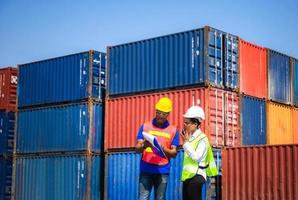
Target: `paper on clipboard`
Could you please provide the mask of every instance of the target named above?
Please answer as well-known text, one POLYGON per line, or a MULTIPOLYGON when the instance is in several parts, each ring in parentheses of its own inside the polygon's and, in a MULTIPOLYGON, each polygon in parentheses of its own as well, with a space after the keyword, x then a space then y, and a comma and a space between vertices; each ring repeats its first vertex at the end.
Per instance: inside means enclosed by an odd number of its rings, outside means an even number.
POLYGON ((163 150, 157 140, 156 137, 146 132, 142 132, 142 133, 144 137, 154 148, 154 152, 160 156, 164 158, 166 158, 166 156, 163 150))

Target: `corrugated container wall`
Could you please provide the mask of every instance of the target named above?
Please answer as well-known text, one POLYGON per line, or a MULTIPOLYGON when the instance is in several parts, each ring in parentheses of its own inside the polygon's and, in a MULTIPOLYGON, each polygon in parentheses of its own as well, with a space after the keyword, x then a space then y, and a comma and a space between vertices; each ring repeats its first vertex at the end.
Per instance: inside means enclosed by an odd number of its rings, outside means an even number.
POLYGON ((6 112, 0 111, 0 156, 3 155, 12 155, 13 151, 14 138, 15 124, 15 113, 13 112, 6 112))
POLYGON ((233 200, 272 199, 298 200, 298 145, 281 145, 279 146, 260 146, 248 147, 226 148, 222 149, 222 200, 233 200))
POLYGON ((293 84, 293 89, 294 90, 293 94, 294 92, 293 97, 294 105, 297 106, 298 106, 298 63, 297 59, 296 59, 292 61, 293 63, 293 69, 294 67, 293 71, 294 75, 293 84))
POLYGON ((219 87, 238 88, 238 39, 237 37, 209 27, 193 30, 150 39, 131 43, 108 47, 108 95, 120 95, 146 91, 159 90, 197 84, 208 84, 215 85, 219 87))
POLYGON ((285 104, 292 104, 292 89, 293 77, 290 62, 290 58, 287 56, 275 51, 268 49, 267 48, 268 64, 268 99, 274 101, 285 104))
POLYGON ((286 106, 281 104, 271 103, 273 102, 267 102, 267 144, 292 144, 293 142, 293 123, 292 114, 293 110, 290 106, 286 106))
POLYGON ((208 136, 211 144, 215 146, 223 146, 225 145, 232 146, 241 144, 240 131, 239 100, 237 93, 222 90, 210 87, 211 88, 198 88, 179 90, 173 90, 165 92, 129 96, 117 98, 107 99, 106 103, 105 118, 105 150, 116 148, 126 148, 135 146, 136 138, 137 133, 142 123, 152 120, 155 115, 155 105, 159 98, 166 96, 170 98, 173 102, 173 111, 170 113, 169 118, 170 123, 177 126, 180 131, 183 124, 183 115, 185 112, 193 103, 198 104, 204 108, 206 115, 206 119, 202 124, 202 129, 208 136))
POLYGON ((9 200, 11 199, 11 195, 12 177, 12 158, 5 158, 0 156, 0 199, 3 200, 9 200))
POLYGON ((15 68, 10 67, 6 68, 0 69, 0 110, 12 111, 16 111, 16 107, 17 85, 18 81, 17 74, 17 69, 15 68))
POLYGON ((19 83, 18 108, 39 105, 75 101, 83 99, 92 98, 100 101, 103 97, 103 87, 105 87, 105 55, 106 54, 91 50, 91 51, 45 60, 27 64, 19 65, 19 83))
POLYGON ((298 108, 294 108, 293 111, 293 143, 298 144, 298 122, 297 124, 298 120, 298 108))
MULTIPOLYGON (((106 157, 106 161, 105 166, 106 170, 105 179, 105 199, 112 200, 120 199, 133 200, 138 199, 138 195, 139 187, 138 183, 140 170, 139 166, 140 164, 141 154, 136 153, 133 151, 127 151, 123 152, 118 152, 108 153, 106 157)), ((166 194, 166 199, 173 200, 182 199, 182 189, 181 174, 183 162, 183 151, 179 150, 176 158, 171 160, 171 169, 168 181, 167 189, 166 194)), ((205 200, 207 195, 209 199, 220 199, 220 186, 217 181, 218 179, 212 178, 204 185, 202 196, 205 200)), ((217 166, 221 174, 221 152, 218 148, 213 150, 217 166)), ((154 198, 151 192, 151 200, 155 199, 154 198)))
POLYGON ((87 150, 101 152, 102 148, 103 119, 103 109, 101 103, 90 103, 71 104, 33 109, 23 110, 18 112, 16 143, 16 153, 23 153, 50 152, 59 151, 68 151, 87 150))
POLYGON ((267 64, 266 49, 248 42, 241 39, 239 39, 239 51, 240 79, 239 77, 240 85, 240 92, 250 96, 267 99, 267 64))
POLYGON ((225 61, 224 68, 224 86, 227 88, 233 89, 237 89, 239 86, 239 59, 239 40, 237 36, 232 35, 228 33, 224 33, 224 57, 225 61))
POLYGON ((101 183, 100 179, 101 163, 101 156, 97 155, 92 156, 91 162, 87 161, 90 159, 85 155, 71 155, 67 156, 57 156, 35 157, 22 157, 16 158, 16 170, 14 195, 12 199, 17 200, 53 200, 51 199, 60 200, 84 200, 88 199, 95 200, 99 200, 102 191, 100 183, 101 183), (90 169, 88 163, 92 165, 90 169), (88 173, 92 173, 89 176, 88 173), (90 190, 90 193, 86 192, 90 190), (87 170, 91 169, 91 171, 87 170))
POLYGON ((266 125, 267 120, 266 115, 266 103, 264 100, 249 96, 241 96, 241 110, 240 114, 241 116, 242 140, 242 144, 245 145, 251 145, 266 144, 267 140, 266 139, 266 129, 267 123, 266 125))

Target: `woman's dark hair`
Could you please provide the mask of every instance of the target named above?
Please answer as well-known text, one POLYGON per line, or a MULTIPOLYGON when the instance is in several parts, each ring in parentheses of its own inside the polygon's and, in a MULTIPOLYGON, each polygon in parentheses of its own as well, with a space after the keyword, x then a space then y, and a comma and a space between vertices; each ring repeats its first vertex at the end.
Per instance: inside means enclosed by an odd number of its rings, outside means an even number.
POLYGON ((201 123, 198 119, 194 118, 190 118, 190 122, 194 124, 197 124, 197 129, 199 127, 201 123))

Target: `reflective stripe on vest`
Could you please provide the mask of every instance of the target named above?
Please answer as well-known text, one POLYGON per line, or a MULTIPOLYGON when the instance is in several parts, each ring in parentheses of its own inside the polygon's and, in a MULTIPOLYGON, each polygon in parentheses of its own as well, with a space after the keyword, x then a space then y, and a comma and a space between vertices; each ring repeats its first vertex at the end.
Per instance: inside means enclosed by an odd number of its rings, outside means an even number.
MULTIPOLYGON (((210 146, 209 142, 207 142, 207 154, 204 162, 197 163, 197 162, 191 159, 185 151, 184 156, 184 158, 182 176, 181 178, 183 182, 184 181, 193 177, 198 173, 198 169, 205 169, 206 171, 206 175, 209 176, 214 176, 218 174, 217 169, 215 164, 212 150, 210 146)), ((202 140, 207 137, 206 136, 205 134, 201 132, 198 137, 191 141, 190 142, 191 146, 196 150, 201 140, 202 140)))
MULTIPOLYGON (((161 129, 163 128, 158 128, 152 125, 152 121, 144 123, 143 130, 143 131, 155 136, 156 136, 157 140, 159 143, 159 144, 168 148, 171 148, 171 144, 175 135, 177 129, 173 126, 169 125, 167 128, 161 129)), ((168 158, 163 158, 156 154, 154 152, 151 147, 147 147, 143 153, 142 160, 145 162, 152 164, 159 165, 163 165, 168 164, 169 160, 168 158)))

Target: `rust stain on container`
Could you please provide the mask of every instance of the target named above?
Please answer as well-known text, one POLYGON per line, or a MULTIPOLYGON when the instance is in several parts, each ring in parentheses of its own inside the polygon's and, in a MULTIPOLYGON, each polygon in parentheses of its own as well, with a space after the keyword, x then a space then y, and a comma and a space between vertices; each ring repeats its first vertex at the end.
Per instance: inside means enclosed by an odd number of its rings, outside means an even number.
POLYGON ((298 144, 293 145, 280 145, 240 147, 234 147, 224 148, 222 151, 222 200, 232 200, 270 199, 282 200, 280 199, 294 200, 298 199, 298 144))
POLYGON ((179 90, 173 90, 165 92, 145 94, 107 99, 106 103, 105 120, 105 149, 122 148, 134 147, 136 140, 136 136, 141 124, 152 119, 155 115, 155 104, 159 98, 166 96, 173 100, 173 111, 170 113, 169 118, 170 123, 177 126, 180 131, 183 124, 183 115, 187 109, 189 107, 194 104, 199 104, 204 110, 206 115, 206 119, 202 125, 202 129, 209 137, 210 143, 214 146, 222 146, 227 145, 232 146, 240 144, 240 131, 239 127, 240 122, 239 117, 239 97, 236 93, 210 87, 208 88, 198 88, 179 90))
POLYGON ((292 113, 293 111, 292 107, 279 104, 271 102, 267 102, 267 144, 292 144, 293 142, 293 117, 292 113))
POLYGON ((6 68, 0 69, 0 109, 10 111, 16 111, 16 92, 18 79, 17 76, 17 69, 15 68, 10 67, 6 68))

